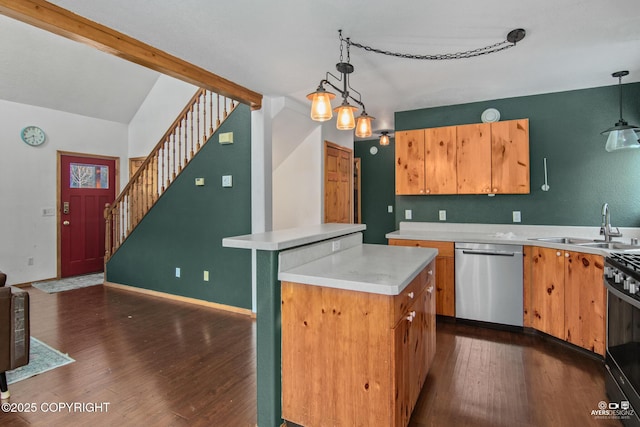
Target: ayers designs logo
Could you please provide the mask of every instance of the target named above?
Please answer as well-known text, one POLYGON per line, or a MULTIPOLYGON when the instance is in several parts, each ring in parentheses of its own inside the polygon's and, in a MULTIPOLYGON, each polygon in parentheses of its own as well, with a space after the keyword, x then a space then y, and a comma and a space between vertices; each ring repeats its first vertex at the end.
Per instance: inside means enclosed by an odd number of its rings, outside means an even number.
POLYGON ((590 414, 596 419, 616 419, 620 420, 625 419, 629 419, 633 416, 635 416, 635 412, 628 401, 610 402, 600 401, 598 404, 598 409, 593 409, 590 414))

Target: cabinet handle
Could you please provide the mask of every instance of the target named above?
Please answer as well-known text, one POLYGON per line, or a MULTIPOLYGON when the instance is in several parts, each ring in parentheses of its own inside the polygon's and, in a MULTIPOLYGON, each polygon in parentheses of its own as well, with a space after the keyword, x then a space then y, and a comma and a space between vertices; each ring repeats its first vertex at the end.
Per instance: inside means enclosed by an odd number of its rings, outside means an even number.
POLYGON ((557 251, 556 255, 559 256, 561 256, 561 252, 559 251, 557 251))
POLYGON ((570 256, 568 252, 566 252, 565 255, 566 259, 567 258, 570 256))
POLYGON ((413 299, 414 297, 414 292, 409 292, 408 295, 409 298, 413 299))
POLYGON ((498 192, 498 188, 493 188, 493 192, 496 193, 498 192))
POLYGON ((426 189, 426 193, 429 194, 430 193, 430 189, 426 189))
POLYGON ((428 274, 431 275, 433 275, 433 270, 428 270, 428 274))
POLYGON ((432 293, 434 289, 434 286, 431 286, 427 288, 427 292, 430 293, 432 293))
POLYGON ((411 311, 406 318, 409 322, 412 322, 416 315, 416 313, 415 311, 411 311))

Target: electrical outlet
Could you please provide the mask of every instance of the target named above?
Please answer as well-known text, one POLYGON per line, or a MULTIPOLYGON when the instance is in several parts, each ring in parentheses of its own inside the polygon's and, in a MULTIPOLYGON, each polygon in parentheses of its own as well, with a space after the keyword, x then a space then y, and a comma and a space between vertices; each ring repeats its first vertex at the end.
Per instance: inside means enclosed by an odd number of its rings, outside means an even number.
POLYGON ((439 220, 442 221, 446 221, 446 210, 439 210, 439 220))
POLYGON ((180 267, 176 267, 175 270, 175 276, 176 278, 180 278, 181 276, 181 269, 180 267))
POLYGON ((412 210, 405 210, 405 219, 410 220, 412 219, 412 210))
POLYGON ((223 176, 222 177, 222 187, 232 187, 232 175, 225 175, 223 176))
POLYGON ((333 241, 332 244, 332 250, 333 252, 337 251, 341 249, 341 241, 337 240, 339 241, 333 241))
POLYGON ((393 213, 393 207, 392 205, 388 205, 388 213, 393 213))
POLYGON ((203 280, 205 281, 209 281, 209 272, 210 271, 204 270, 203 275, 203 280))
POLYGON ((521 221, 521 212, 519 211, 513 211, 512 214, 513 218, 513 222, 516 223, 520 223, 521 221))

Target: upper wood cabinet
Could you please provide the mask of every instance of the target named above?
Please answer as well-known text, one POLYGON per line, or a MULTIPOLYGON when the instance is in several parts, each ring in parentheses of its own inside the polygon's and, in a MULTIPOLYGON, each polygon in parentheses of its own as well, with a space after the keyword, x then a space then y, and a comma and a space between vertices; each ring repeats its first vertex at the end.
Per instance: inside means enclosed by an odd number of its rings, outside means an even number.
POLYGON ((528 119, 522 119, 491 123, 491 176, 493 193, 514 194, 528 194, 530 190, 529 134, 529 124, 528 119))
POLYGON ((456 140, 457 130, 455 126, 444 127, 425 129, 425 194, 455 194, 457 185, 456 166, 456 140))
POLYGON ((530 192, 529 137, 528 118, 508 121, 433 128, 398 132, 396 136, 396 195, 433 194, 526 194, 530 192))
POLYGON ((492 181, 491 156, 491 127, 489 123, 484 123, 480 124, 474 124, 457 126, 457 194, 485 194, 490 193, 492 181))
POLYGON ((424 194, 425 188, 425 157, 424 130, 398 131, 395 136, 396 172, 396 194, 401 195, 424 194))

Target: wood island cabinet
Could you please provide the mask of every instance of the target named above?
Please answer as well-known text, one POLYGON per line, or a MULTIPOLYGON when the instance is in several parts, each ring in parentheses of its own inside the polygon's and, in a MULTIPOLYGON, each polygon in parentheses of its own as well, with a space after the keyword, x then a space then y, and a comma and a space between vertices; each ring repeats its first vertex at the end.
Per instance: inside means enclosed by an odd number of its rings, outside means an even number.
POLYGON ((436 259, 436 314, 453 317, 455 316, 455 283, 454 268, 455 264, 454 251, 454 242, 433 241, 401 239, 389 239, 389 245, 400 246, 410 246, 439 249, 436 259))
POLYGON ((320 426, 406 426, 423 385, 435 354, 435 263, 431 261, 398 296, 392 296, 287 282, 282 282, 282 410, 284 419, 307 427, 320 426))
POLYGON ((606 289, 603 284, 604 258, 599 255, 541 247, 531 247, 531 271, 530 289, 524 291, 530 297, 530 308, 525 301, 525 327, 530 323, 531 327, 601 355, 605 354, 606 312, 606 289))
POLYGON ((396 195, 473 194, 528 194, 530 189, 529 142, 529 125, 528 118, 491 123, 483 123, 396 132, 396 195))

